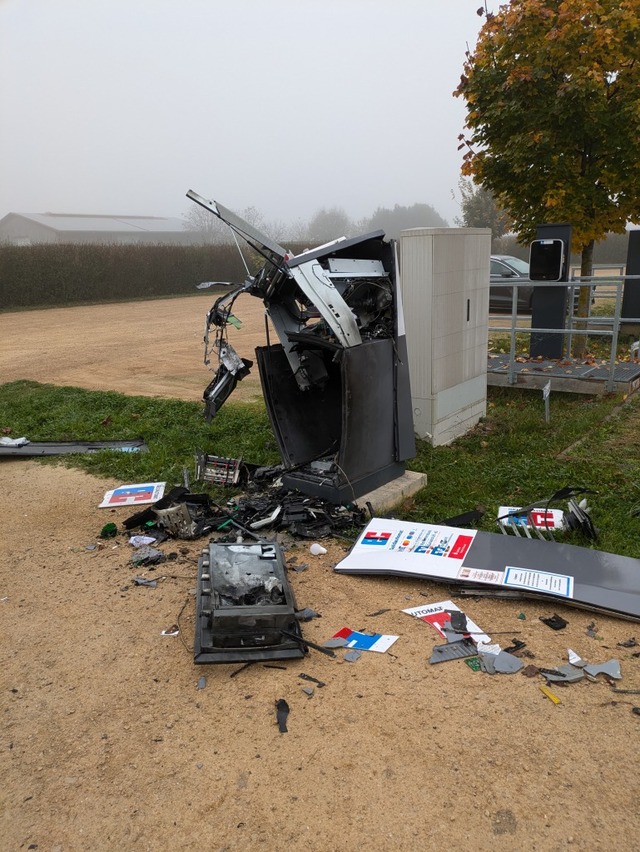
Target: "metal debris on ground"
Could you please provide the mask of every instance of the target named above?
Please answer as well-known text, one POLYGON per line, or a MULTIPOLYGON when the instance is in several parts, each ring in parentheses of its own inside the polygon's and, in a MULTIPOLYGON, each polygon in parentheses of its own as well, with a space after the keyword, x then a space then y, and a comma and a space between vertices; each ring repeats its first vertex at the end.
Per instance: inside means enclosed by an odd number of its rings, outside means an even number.
POLYGON ((539 620, 555 631, 562 630, 568 625, 568 621, 567 621, 557 614, 553 614, 555 615, 546 618, 541 616, 539 620))
POLYGON ((280 733, 284 733, 288 732, 287 721, 290 710, 289 706, 285 699, 280 698, 276 702, 276 718, 280 733))
POLYGON ((297 676, 302 679, 316 684, 320 688, 325 687, 326 683, 316 678, 305 673, 301 673, 297 676))
POLYGON ((209 482, 219 486, 228 487, 238 484, 240 477, 240 473, 241 459, 227 458, 205 453, 201 450, 197 450, 195 457, 195 480, 209 482))

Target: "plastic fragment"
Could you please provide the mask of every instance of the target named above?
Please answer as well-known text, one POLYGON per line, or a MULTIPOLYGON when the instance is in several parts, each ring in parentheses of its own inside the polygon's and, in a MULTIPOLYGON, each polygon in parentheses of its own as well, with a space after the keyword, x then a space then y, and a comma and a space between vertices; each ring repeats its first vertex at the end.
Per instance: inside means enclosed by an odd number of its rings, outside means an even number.
POLYGON ((348 643, 347 638, 343 637, 332 637, 323 643, 323 647, 330 649, 335 648, 345 647, 348 643))
POLYGON ((295 616, 298 621, 307 622, 312 620, 315 618, 320 618, 321 614, 310 608, 304 608, 304 609, 296 611, 295 616))
POLYGON ((301 691, 310 697, 314 695, 315 691, 313 687, 303 687, 301 691))
POLYGON ((568 664, 557 666, 556 672, 545 672, 545 676, 548 681, 553 682, 571 683, 576 682, 584 678, 584 670, 568 664))
POLYGON ((582 668, 588 664, 583 660, 576 652, 571 649, 568 649, 568 657, 569 663, 573 666, 577 667, 582 668))
POLYGON ((553 616, 545 618, 541 616, 540 620, 552 629, 555 630, 559 630, 563 629, 568 625, 568 621, 567 621, 555 613, 553 616))
POLYGON ((362 652, 356 649, 349 649, 344 655, 344 660, 348 662, 357 662, 360 658, 362 656, 362 652))
POLYGON ((540 686, 539 689, 545 696, 551 700, 553 704, 557 705, 561 703, 560 698, 556 695, 546 686, 540 686))
POLYGON ((140 577, 134 577, 133 581, 136 586, 146 586, 152 588, 156 588, 158 581, 140 577))
POLYGON ((326 683, 316 678, 305 673, 301 673, 297 676, 302 679, 316 684, 320 688, 325 687, 326 683))
POLYGON ((205 676, 201 676, 198 681, 197 684, 197 689, 204 689, 206 685, 206 678, 205 676))
POLYGON ((116 524, 111 522, 104 525, 100 532, 100 538, 106 539, 115 537, 117 534, 117 528, 116 524))
POLYGON ((528 664, 522 671, 522 674, 527 677, 534 677, 540 673, 540 669, 536 666, 532 664, 528 664))
POLYGON ((327 554, 327 549, 315 541, 310 547, 310 553, 315 556, 327 554))
POLYGON ((448 643, 444 645, 438 645, 434 646, 430 660, 430 664, 434 664, 467 657, 477 656, 479 650, 471 639, 467 638, 458 642, 448 643))
POLYGON ((639 644, 635 638, 633 637, 625 641, 619 642, 616 644, 620 647, 628 648, 635 647, 639 644))
POLYGON ((493 663, 496 672, 508 674, 512 674, 520 670, 524 667, 524 663, 516 656, 503 650, 494 658, 493 663))
POLYGON ((591 664, 584 667, 583 671, 590 676, 595 678, 600 673, 604 674, 615 679, 621 679, 622 677, 619 660, 612 659, 604 663, 598 664, 591 664))
POLYGON ((276 706, 276 718, 280 733, 284 733, 288 732, 287 724, 287 720, 289 713, 289 706, 285 699, 277 699, 276 706))

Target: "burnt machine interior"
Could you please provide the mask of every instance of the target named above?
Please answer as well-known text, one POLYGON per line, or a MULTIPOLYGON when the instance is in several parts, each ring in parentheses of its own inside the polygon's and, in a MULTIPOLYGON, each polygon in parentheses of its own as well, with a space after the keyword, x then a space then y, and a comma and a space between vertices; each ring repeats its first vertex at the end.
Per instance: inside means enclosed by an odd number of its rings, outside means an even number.
POLYGON ((258 541, 249 543, 227 544, 212 542, 204 549, 199 559, 196 593, 196 620, 194 658, 195 663, 223 663, 295 658, 302 658, 305 653, 300 631, 296 617, 293 593, 289 585, 281 549, 276 542, 258 541))
POLYGON ((227 209, 190 191, 187 195, 220 218, 265 259, 262 269, 238 288, 218 299, 207 315, 205 334, 205 363, 216 361, 215 376, 204 392, 206 416, 212 418, 253 365, 253 361, 238 354, 229 343, 226 328, 236 320, 232 309, 237 298, 245 292, 262 299, 279 340, 257 349, 255 355, 268 414, 286 471, 283 485, 337 503, 347 503, 404 473, 404 461, 415 454, 405 335, 399 290, 395 243, 385 240, 382 230, 351 239, 341 238, 315 249, 294 256, 227 209))

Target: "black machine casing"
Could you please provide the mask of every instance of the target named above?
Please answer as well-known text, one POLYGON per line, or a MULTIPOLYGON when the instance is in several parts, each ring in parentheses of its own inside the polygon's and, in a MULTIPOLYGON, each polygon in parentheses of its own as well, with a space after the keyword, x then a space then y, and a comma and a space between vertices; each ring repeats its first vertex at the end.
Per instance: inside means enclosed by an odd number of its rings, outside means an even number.
POLYGON ((196 617, 194 651, 194 663, 228 663, 300 658, 305 654, 304 646, 291 637, 282 634, 281 630, 300 636, 300 629, 295 614, 295 600, 288 582, 282 551, 276 542, 258 542, 231 544, 211 543, 203 550, 199 559, 196 592, 196 617))

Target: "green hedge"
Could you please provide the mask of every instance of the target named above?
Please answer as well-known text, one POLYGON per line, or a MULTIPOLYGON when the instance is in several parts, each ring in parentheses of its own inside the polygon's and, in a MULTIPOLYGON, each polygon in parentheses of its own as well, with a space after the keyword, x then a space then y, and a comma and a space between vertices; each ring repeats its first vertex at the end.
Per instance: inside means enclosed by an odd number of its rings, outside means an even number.
POLYGON ((199 246, 124 244, 108 244, 39 244, 27 246, 0 245, 0 310, 6 310, 156 298, 160 297, 193 294, 198 283, 213 280, 243 282, 247 274, 235 245, 199 246))

